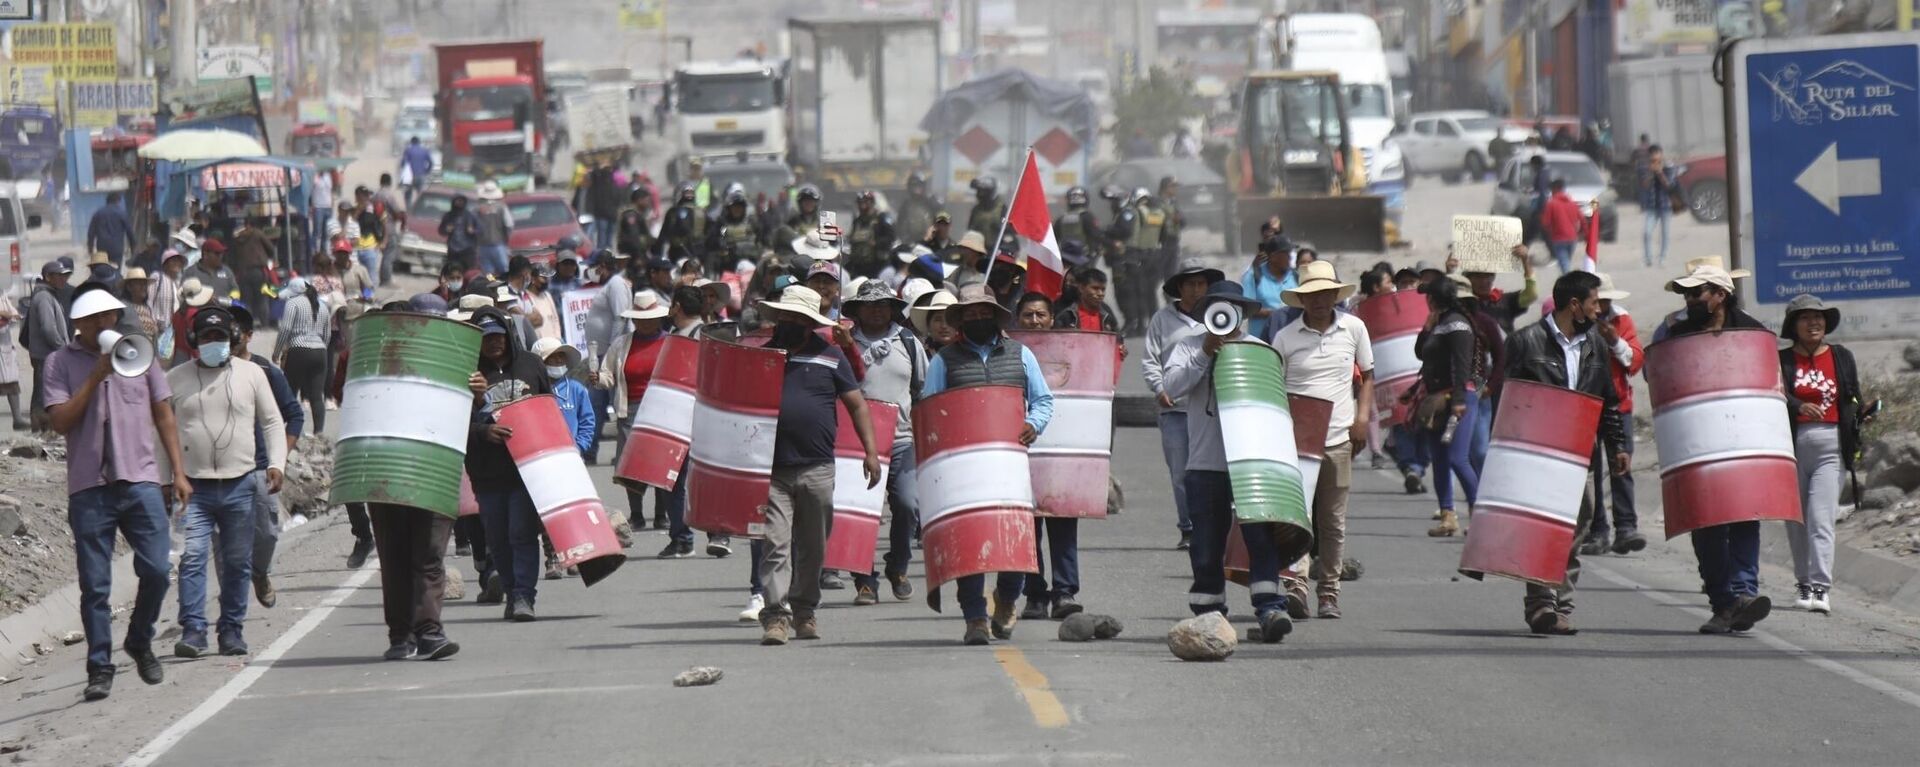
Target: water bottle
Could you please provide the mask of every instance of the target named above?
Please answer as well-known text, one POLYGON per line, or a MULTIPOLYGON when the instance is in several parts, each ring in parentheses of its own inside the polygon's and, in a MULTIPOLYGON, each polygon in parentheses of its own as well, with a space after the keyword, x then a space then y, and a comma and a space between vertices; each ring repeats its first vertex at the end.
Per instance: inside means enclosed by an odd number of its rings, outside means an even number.
POLYGON ((1442 434, 1442 440, 1443 444, 1450 444, 1454 437, 1459 421, 1459 417, 1450 414, 1442 434))

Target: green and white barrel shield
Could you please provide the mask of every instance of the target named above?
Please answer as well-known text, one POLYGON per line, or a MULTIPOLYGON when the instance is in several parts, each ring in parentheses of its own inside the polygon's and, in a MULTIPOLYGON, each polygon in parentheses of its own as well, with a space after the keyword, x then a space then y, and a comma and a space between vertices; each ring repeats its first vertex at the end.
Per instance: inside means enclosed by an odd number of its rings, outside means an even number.
POLYGON ((451 517, 458 517, 462 471, 473 400, 467 381, 475 369, 481 338, 477 327, 434 315, 397 312, 374 312, 354 320, 347 374, 343 390, 330 503, 392 504, 423 509, 451 517))
MULTIPOLYGON (((1311 525, 1285 384, 1284 362, 1278 352, 1265 344, 1248 341, 1227 342, 1217 354, 1213 375, 1224 448, 1234 495, 1235 517, 1241 524, 1274 523, 1294 527, 1310 541, 1311 525)), ((1283 531, 1281 539, 1295 538, 1295 531, 1283 531)))

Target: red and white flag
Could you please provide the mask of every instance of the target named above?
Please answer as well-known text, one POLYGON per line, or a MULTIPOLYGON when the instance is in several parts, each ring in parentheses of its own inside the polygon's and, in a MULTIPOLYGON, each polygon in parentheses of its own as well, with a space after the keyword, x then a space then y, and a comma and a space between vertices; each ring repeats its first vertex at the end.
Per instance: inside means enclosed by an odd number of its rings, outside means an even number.
POLYGON ((1062 289, 1065 270, 1059 246, 1055 239, 1050 211, 1034 153, 1030 150, 1018 186, 1010 203, 1007 226, 1015 233, 1019 248, 1018 258, 1026 272, 1026 289, 1058 299, 1062 289))

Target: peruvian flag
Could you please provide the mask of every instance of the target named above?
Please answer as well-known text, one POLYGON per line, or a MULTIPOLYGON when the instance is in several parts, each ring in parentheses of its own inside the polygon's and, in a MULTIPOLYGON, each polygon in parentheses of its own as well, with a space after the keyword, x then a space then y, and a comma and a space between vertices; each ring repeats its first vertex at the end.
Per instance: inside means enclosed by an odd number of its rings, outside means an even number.
POLYGON ((1055 298, 1059 298, 1063 285, 1064 265, 1052 227, 1052 221, 1034 152, 1030 150, 1017 188, 1010 203, 1007 225, 1015 234, 1019 247, 1018 259, 1026 270, 1026 289, 1055 298))

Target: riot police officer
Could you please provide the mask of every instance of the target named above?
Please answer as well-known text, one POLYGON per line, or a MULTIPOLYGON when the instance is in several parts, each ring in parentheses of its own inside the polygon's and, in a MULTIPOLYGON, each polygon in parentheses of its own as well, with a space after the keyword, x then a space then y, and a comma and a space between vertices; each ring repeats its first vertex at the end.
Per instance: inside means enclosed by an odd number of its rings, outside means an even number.
POLYGON ((615 244, 619 253, 631 257, 643 258, 654 251, 656 243, 650 224, 652 201, 645 189, 635 189, 630 194, 629 204, 620 209, 615 218, 615 244))
POLYGON ((884 268, 887 256, 892 250, 895 238, 895 229, 892 216, 876 208, 876 194, 870 190, 863 190, 856 194, 856 214, 848 230, 849 252, 847 267, 852 275, 873 278, 884 268))
POLYGON ((1125 317, 1124 333, 1129 336, 1143 333, 1148 319, 1156 307, 1154 276, 1163 253, 1162 237, 1168 218, 1166 211, 1152 197, 1148 190, 1143 187, 1135 190, 1117 217, 1109 236, 1121 254, 1117 259, 1110 259, 1120 308, 1125 317))
POLYGON ((719 218, 715 221, 706 244, 706 256, 704 262, 709 273, 719 274, 732 269, 741 261, 757 262, 764 237, 757 218, 749 214, 748 200, 743 189, 731 188, 726 193, 719 218))
POLYGON ((697 255, 696 249, 703 249, 708 222, 703 210, 698 206, 695 185, 691 181, 681 183, 677 191, 675 205, 667 212, 658 237, 666 247, 680 249, 689 254, 697 255))
POLYGON ((804 184, 795 193, 795 211, 775 234, 773 246, 784 252, 792 252, 792 241, 814 231, 819 226, 819 210, 821 194, 818 188, 811 184, 804 184))
POLYGON ((1155 199, 1167 214, 1162 234, 1162 255, 1156 265, 1155 284, 1162 284, 1170 276, 1181 255, 1180 239, 1186 223, 1184 217, 1178 206, 1179 183, 1172 175, 1161 177, 1155 199))
POLYGON ((928 178, 925 173, 917 170, 911 173, 907 181, 905 196, 895 208, 895 219, 897 231, 905 233, 906 238, 918 239, 927 237, 935 215, 944 212, 941 202, 927 192, 928 178))
POLYGON ((951 237, 951 214, 946 211, 942 210, 935 213, 927 230, 926 238, 919 243, 940 258, 945 259, 955 244, 955 240, 951 237))
POLYGON ((973 180, 970 184, 976 195, 976 205, 972 208, 967 224, 968 230, 980 232, 984 235, 1001 235, 1002 224, 1007 214, 1007 205, 998 195, 997 182, 994 178, 982 176, 973 180))
POLYGON ((1075 186, 1068 189, 1065 198, 1069 210, 1055 219, 1053 225, 1054 235, 1068 266, 1076 269, 1090 263, 1098 254, 1098 248, 1092 241, 1101 231, 1096 217, 1088 210, 1089 198, 1088 192, 1083 186, 1075 186))

